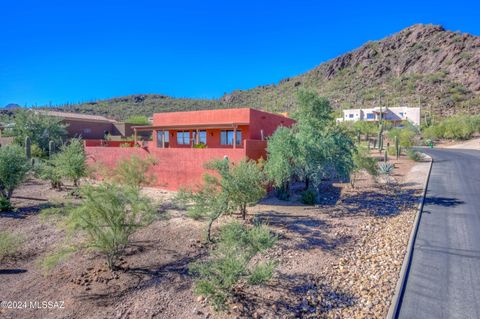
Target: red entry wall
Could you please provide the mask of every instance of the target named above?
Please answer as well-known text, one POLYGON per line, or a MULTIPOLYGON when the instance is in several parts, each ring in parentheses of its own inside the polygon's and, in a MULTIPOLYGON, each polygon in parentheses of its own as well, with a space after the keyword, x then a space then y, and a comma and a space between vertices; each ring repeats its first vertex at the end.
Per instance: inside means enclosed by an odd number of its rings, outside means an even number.
POLYGON ((223 159, 225 155, 233 162, 239 161, 247 156, 244 148, 230 149, 212 149, 178 148, 172 148, 147 150, 142 148, 86 147, 87 160, 89 164, 102 164, 108 167, 114 167, 118 160, 131 157, 133 155, 143 158, 148 156, 152 156, 157 160, 157 164, 152 167, 150 173, 156 177, 156 182, 154 186, 171 190, 177 190, 183 187, 194 187, 200 184, 205 173, 204 164, 214 159, 223 159))

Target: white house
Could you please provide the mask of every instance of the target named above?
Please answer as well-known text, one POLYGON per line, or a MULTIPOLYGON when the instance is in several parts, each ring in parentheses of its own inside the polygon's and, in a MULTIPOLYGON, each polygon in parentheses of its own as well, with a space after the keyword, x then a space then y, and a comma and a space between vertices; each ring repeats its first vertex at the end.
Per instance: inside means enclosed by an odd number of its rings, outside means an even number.
POLYGON ((420 125, 420 107, 377 107, 375 108, 349 109, 343 110, 343 118, 337 118, 337 122, 350 121, 356 121, 360 120, 365 121, 378 121, 381 119, 393 122, 394 125, 397 125, 404 121, 408 121, 415 125, 420 125))

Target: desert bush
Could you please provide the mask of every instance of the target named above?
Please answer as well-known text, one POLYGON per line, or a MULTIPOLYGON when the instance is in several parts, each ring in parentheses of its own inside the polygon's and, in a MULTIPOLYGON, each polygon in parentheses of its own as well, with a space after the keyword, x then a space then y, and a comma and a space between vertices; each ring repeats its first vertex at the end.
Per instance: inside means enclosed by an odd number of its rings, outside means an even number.
POLYGON ((316 201, 316 192, 312 190, 309 189, 304 191, 301 194, 301 201, 303 204, 310 205, 314 205, 316 201))
POLYGON ((79 184, 80 178, 85 177, 87 173, 86 157, 82 141, 79 139, 71 139, 70 143, 62 145, 59 152, 52 156, 51 163, 60 175, 67 179, 71 180, 76 188, 79 184))
POLYGON ((408 125, 403 128, 394 128, 388 131, 388 137, 390 141, 394 141, 396 136, 397 139, 398 137, 399 145, 403 148, 408 148, 413 146, 415 142, 415 137, 416 137, 418 133, 416 129, 412 125, 408 125))
POLYGON ((114 182, 139 188, 143 186, 152 185, 155 181, 155 176, 151 174, 147 174, 150 168, 158 162, 152 157, 143 158, 133 155, 129 158, 121 159, 113 169, 108 173, 110 177, 114 182))
POLYGON ((126 119, 125 122, 126 123, 138 125, 149 125, 150 123, 147 116, 141 115, 133 115, 126 119))
POLYGON ((18 251, 21 245, 22 241, 22 239, 18 236, 6 231, 0 231, 0 261, 8 257, 14 256, 18 251))
POLYGON ((36 145, 42 150, 42 154, 48 154, 49 141, 54 141, 56 145, 61 145, 67 136, 66 126, 62 124, 60 118, 38 114, 34 111, 30 110, 19 110, 15 112, 13 132, 14 142, 19 145, 24 146, 25 138, 30 137, 32 145, 36 145))
POLYGON ((353 189, 355 187, 355 183, 358 175, 361 171, 365 171, 372 176, 376 176, 378 174, 377 167, 377 160, 369 155, 368 150, 362 147, 359 147, 353 157, 354 168, 353 169, 350 176, 350 183, 353 189))
POLYGON ((253 161, 243 160, 236 164, 232 164, 227 160, 218 160, 207 163, 206 168, 213 170, 217 173, 216 175, 204 174, 204 181, 199 190, 194 191, 190 190, 182 190, 177 197, 177 201, 183 206, 187 206, 187 213, 191 218, 200 219, 205 219, 208 221, 207 230, 207 240, 211 242, 211 229, 214 222, 223 215, 239 211, 244 220, 247 213, 247 206, 258 202, 266 193, 265 186, 265 179, 260 167, 253 161))
POLYGON ((257 264, 252 270, 248 279, 248 282, 253 285, 258 285, 263 284, 269 281, 272 277, 275 270, 278 264, 272 261, 268 261, 266 262, 257 264))
POLYGON ((34 169, 36 177, 50 182, 51 188, 59 190, 62 188, 62 175, 59 169, 57 169, 52 160, 41 160, 37 162, 34 169))
POLYGON ((231 207, 239 211, 244 220, 246 217, 248 205, 253 205, 266 195, 266 186, 264 173, 260 168, 255 161, 244 159, 235 164, 233 164, 226 160, 219 160, 211 162, 206 165, 207 168, 215 170, 221 177, 219 184, 221 188, 221 191, 226 193, 226 197, 230 202, 231 207))
POLYGON ((11 145, 13 146, 0 147, 0 197, 2 209, 7 210, 11 208, 10 199, 14 191, 25 179, 31 167, 30 163, 25 156, 23 149, 17 146, 11 145))
POLYGON ((365 135, 375 136, 377 134, 378 130, 378 124, 374 122, 362 121, 357 121, 353 123, 353 128, 355 131, 365 135))
POLYGON ((428 127, 424 128, 423 133, 423 137, 427 139, 432 139, 432 140, 445 138, 446 139, 463 140, 471 138, 472 135, 480 132, 480 115, 457 115, 445 119, 435 124, 428 127))
POLYGON ((275 263, 269 262, 252 264, 251 260, 256 254, 265 250, 273 246, 277 239, 265 225, 254 225, 251 229, 237 222, 233 222, 226 225, 221 228, 218 242, 207 260, 195 262, 190 265, 190 272, 194 275, 195 289, 196 294, 204 296, 210 301, 216 310, 221 310, 226 308, 226 302, 231 295, 234 287, 240 280, 244 279, 253 284, 259 284, 268 281, 273 274, 275 263))
POLYGON ((122 253, 123 249, 129 244, 131 235, 137 230, 153 221, 155 211, 149 199, 141 195, 137 188, 106 183, 103 183, 97 186, 86 185, 80 189, 82 197, 82 202, 70 212, 67 223, 70 229, 82 233, 86 239, 85 246, 103 253, 106 257, 108 266, 112 269, 115 269, 118 256, 122 253))
POLYGON ((423 158, 422 154, 419 152, 412 149, 408 149, 407 152, 407 154, 408 158, 417 162, 421 161, 423 158))
POLYGON ((177 196, 177 201, 181 206, 185 206, 187 209, 187 216, 197 220, 206 218, 207 222, 206 237, 209 242, 212 240, 211 231, 213 223, 224 214, 230 214, 233 210, 228 199, 226 192, 222 192, 217 178, 208 174, 204 175, 204 183, 199 191, 181 190, 177 196))

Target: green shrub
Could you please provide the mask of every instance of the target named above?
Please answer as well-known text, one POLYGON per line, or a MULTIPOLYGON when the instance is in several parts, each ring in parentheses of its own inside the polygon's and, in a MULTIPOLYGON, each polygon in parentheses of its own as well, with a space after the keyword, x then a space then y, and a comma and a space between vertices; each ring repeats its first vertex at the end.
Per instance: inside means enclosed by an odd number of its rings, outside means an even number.
POLYGON ((312 190, 309 189, 304 191, 301 194, 301 201, 303 204, 310 205, 314 205, 316 201, 316 192, 312 190))
POLYGON ((69 144, 65 144, 60 148, 60 152, 52 156, 51 163, 57 171, 59 175, 67 179, 71 180, 76 188, 79 184, 80 178, 85 177, 87 174, 86 157, 82 141, 79 139, 71 139, 69 144))
POLYGON ((253 285, 258 285, 263 284, 269 281, 272 277, 274 272, 277 265, 275 262, 271 261, 267 261, 267 262, 262 263, 255 266, 251 272, 249 279, 248 277, 248 282, 253 285))
POLYGON ((44 180, 49 181, 52 188, 60 190, 62 187, 62 175, 60 171, 55 167, 53 161, 49 160, 45 160, 43 161, 38 161, 35 167, 35 175, 39 178, 44 180))
POLYGON ((377 160, 369 155, 368 150, 362 147, 358 147, 356 152, 353 156, 354 167, 351 173, 350 178, 350 183, 352 187, 355 187, 355 183, 357 176, 360 171, 364 171, 372 176, 376 176, 378 172, 377 171, 377 160))
POLYGON ((468 115, 457 115, 445 119, 440 122, 423 129, 423 137, 427 139, 433 139, 431 140, 446 138, 444 139, 463 140, 471 138, 474 133, 480 133, 480 115, 476 115, 472 116, 468 115))
POLYGON ((155 183, 155 176, 151 174, 147 174, 150 168, 158 162, 152 157, 143 158, 133 155, 131 157, 119 160, 114 168, 108 173, 110 177, 114 182, 139 188, 143 186, 151 185, 155 183))
POLYGON ((422 154, 419 152, 412 149, 408 149, 407 152, 407 154, 408 158, 417 162, 421 161, 423 158, 422 154))
POLYGON ((187 202, 192 203, 188 209, 188 215, 196 219, 204 217, 208 219, 207 235, 207 239, 211 241, 211 231, 212 223, 222 215, 231 213, 238 210, 244 220, 246 217, 248 205, 252 205, 259 201, 266 193, 265 177, 261 168, 256 162, 248 160, 243 160, 235 164, 233 164, 227 160, 217 160, 207 163, 206 168, 216 171, 219 177, 208 174, 204 174, 204 182, 199 191, 183 191, 181 196, 183 204, 187 202))
POLYGON ((2 201, 2 208, 6 209, 10 209, 10 199, 14 191, 25 179, 31 167, 30 163, 25 156, 24 150, 17 146, 13 145, 0 148, 0 198, 2 201))
POLYGON ((147 116, 141 115, 133 115, 135 116, 131 116, 125 120, 125 124, 126 123, 137 125, 150 125, 150 123, 147 116))
POLYGON ((388 155, 392 156, 396 156, 396 150, 395 146, 389 146, 387 150, 388 155))
MULTIPOLYGON (((395 139, 395 137, 397 137, 399 141, 399 145, 403 148, 408 148, 413 146, 415 141, 415 137, 416 137, 418 133, 416 129, 416 128, 411 125, 408 125, 403 128, 394 128, 390 130, 389 130, 388 134, 389 140, 393 142, 395 139)), ((391 154, 395 156, 395 153, 391 154)))
POLYGON ((32 145, 36 145, 41 149, 44 154, 48 154, 48 145, 51 140, 55 142, 55 144, 59 145, 63 143, 67 136, 66 125, 61 123, 61 118, 39 114, 35 111, 31 110, 17 110, 15 113, 13 130, 14 142, 19 145, 24 146, 25 138, 29 137, 32 145))
POLYGON ((266 190, 265 175, 255 161, 244 159, 237 163, 231 164, 223 160, 213 164, 213 167, 220 173, 221 177, 220 183, 222 191, 225 192, 227 197, 231 203, 229 204, 239 211, 243 219, 246 219, 247 210, 247 206, 255 204, 266 195, 266 190))
POLYGON ((222 227, 220 231, 220 236, 217 245, 212 251, 210 257, 205 261, 200 261, 190 264, 190 272, 194 275, 195 289, 195 293, 207 297, 216 310, 221 310, 226 309, 226 302, 232 295, 234 286, 244 277, 248 282, 255 284, 259 284, 266 281, 272 276, 275 266, 274 264, 268 261, 263 264, 250 265, 253 257, 258 253, 273 246, 276 241, 276 238, 265 225, 256 225, 249 229, 243 225, 237 222, 232 222, 222 227))
POLYGON ((70 212, 67 223, 70 229, 77 231, 84 235, 86 240, 85 245, 104 254, 106 257, 108 266, 112 269, 116 269, 116 262, 118 257, 129 243, 131 235, 137 230, 153 221, 155 211, 149 199, 141 195, 138 189, 133 187, 121 186, 107 183, 103 183, 97 186, 84 186, 80 190, 83 199, 81 203, 70 212))
POLYGON ((4 231, 0 231, 0 261, 8 257, 14 256, 18 251, 21 245, 22 241, 17 235, 12 235, 14 234, 4 231))

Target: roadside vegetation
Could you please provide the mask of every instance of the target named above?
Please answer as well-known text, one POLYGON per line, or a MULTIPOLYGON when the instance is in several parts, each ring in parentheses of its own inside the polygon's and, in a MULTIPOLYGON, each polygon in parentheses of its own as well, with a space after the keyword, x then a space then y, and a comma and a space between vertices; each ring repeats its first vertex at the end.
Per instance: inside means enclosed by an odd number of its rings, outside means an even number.
POLYGON ((21 184, 26 178, 31 166, 22 149, 18 146, 13 145, 0 148, 0 211, 5 211, 13 209, 10 200, 15 189, 21 185, 21 184))
POLYGON ((480 115, 456 115, 445 119, 437 123, 428 126, 423 128, 423 136, 425 139, 436 140, 441 139, 464 140, 471 138, 475 134, 480 133, 480 115))
POLYGON ((336 179, 347 179, 354 167, 353 158, 355 151, 354 141, 351 135, 345 127, 336 125, 332 113, 332 109, 327 99, 319 97, 314 93, 301 91, 298 97, 299 108, 294 117, 298 121, 290 128, 280 128, 269 138, 267 147, 268 159, 265 165, 266 175, 276 188, 279 198, 286 199, 290 198, 290 185, 297 180, 305 183, 305 190, 317 194, 322 181, 336 179))
POLYGON ((190 272, 194 275, 195 287, 195 292, 200 295, 207 298, 212 304, 216 310, 225 310, 227 301, 233 294, 233 288, 238 282, 243 281, 250 284, 257 285, 265 283, 272 277, 275 267, 275 263, 269 260, 262 262, 252 263, 252 258, 259 253, 273 246, 277 239, 271 232, 267 226, 257 224, 250 227, 234 221, 227 224, 221 227, 219 237, 211 253, 207 260, 194 262, 190 266, 190 272))
POLYGON ((0 262, 10 257, 11 257, 15 256, 21 247, 22 243, 22 239, 19 235, 11 233, 11 232, 4 231, 0 231, 0 262))

